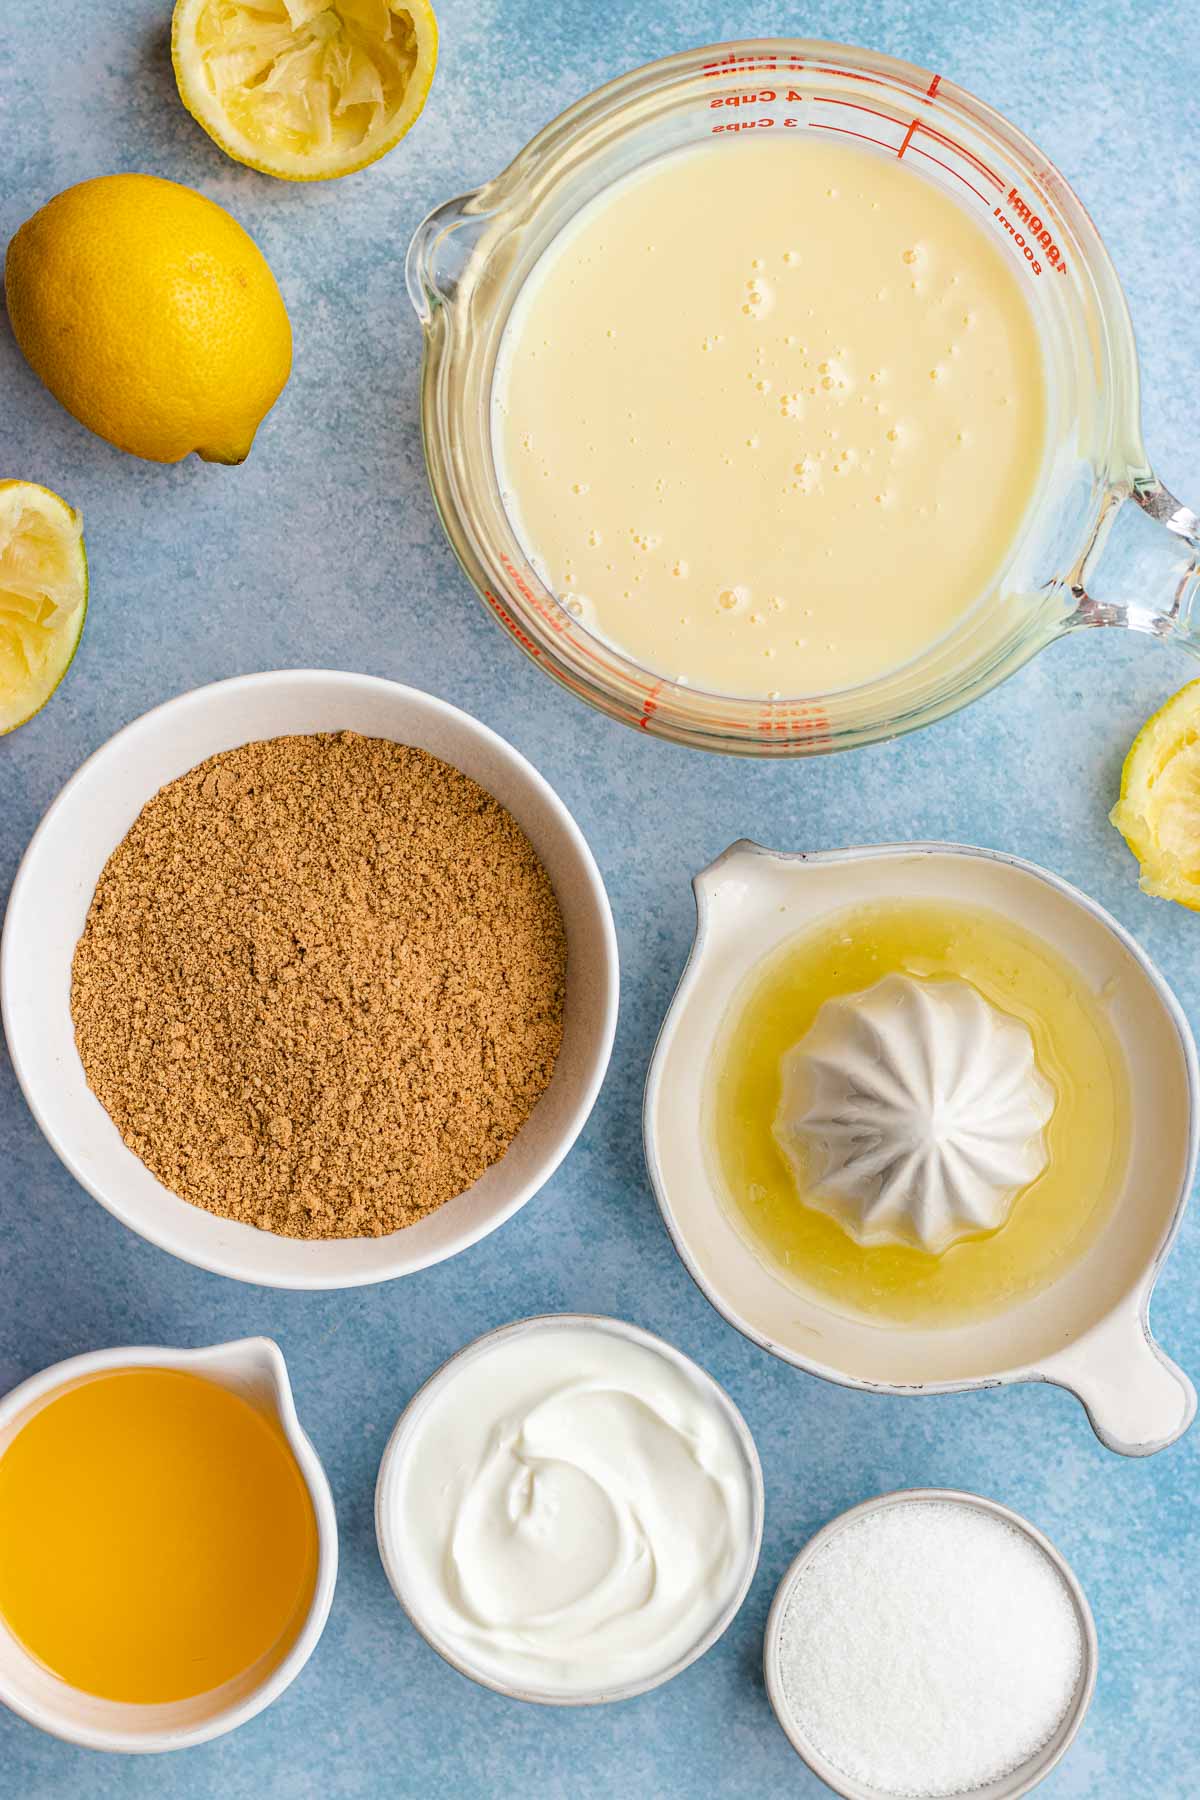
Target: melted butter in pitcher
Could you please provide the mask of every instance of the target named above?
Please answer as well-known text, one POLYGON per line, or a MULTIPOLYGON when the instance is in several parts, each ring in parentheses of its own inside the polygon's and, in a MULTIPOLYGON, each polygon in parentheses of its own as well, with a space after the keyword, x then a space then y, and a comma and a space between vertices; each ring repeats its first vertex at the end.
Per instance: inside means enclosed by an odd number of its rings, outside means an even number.
POLYGON ((554 240, 521 289, 501 346, 493 395, 493 440, 507 510, 534 566, 575 616, 642 666, 713 692, 757 696, 818 694, 858 684, 898 668, 940 640, 997 581, 1019 532, 1039 476, 1047 428, 1042 348, 1018 275, 975 217, 907 163, 808 135, 693 148, 660 159, 592 201, 554 240))
POLYGON ((183 1702, 256 1669, 264 1674, 287 1655, 305 1621, 315 1587, 318 1553, 316 1518, 304 1478, 277 1423, 217 1381, 177 1369, 138 1366, 100 1372, 54 1394, 21 1427, 0 1455, 0 1619, 27 1652, 61 1680, 84 1693, 135 1705, 183 1702))
POLYGON ((1129 1140, 1129 1089, 1120 1048, 1100 1004, 1077 973, 1043 943, 992 911, 921 902, 888 902, 847 911, 789 943, 753 970, 722 1031, 709 1077, 708 1134, 714 1173, 732 1222, 763 1263, 821 1304, 880 1324, 950 1326, 998 1313, 1049 1286, 1091 1243, 1107 1218, 1125 1167, 1129 1140))

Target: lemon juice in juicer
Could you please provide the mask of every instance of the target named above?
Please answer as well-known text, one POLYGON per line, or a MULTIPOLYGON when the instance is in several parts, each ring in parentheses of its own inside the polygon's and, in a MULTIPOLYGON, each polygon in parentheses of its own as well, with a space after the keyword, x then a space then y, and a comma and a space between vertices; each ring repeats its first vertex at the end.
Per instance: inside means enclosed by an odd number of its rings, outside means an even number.
POLYGON ((733 1224, 765 1266, 821 1303, 885 1326, 952 1326, 1015 1306, 1053 1282, 1088 1248, 1106 1222, 1129 1155, 1129 1095, 1122 1055, 1101 1003, 1049 946, 986 908, 880 901, 845 913, 784 946, 750 974, 716 1047, 709 1089, 709 1147, 715 1181, 733 1224))

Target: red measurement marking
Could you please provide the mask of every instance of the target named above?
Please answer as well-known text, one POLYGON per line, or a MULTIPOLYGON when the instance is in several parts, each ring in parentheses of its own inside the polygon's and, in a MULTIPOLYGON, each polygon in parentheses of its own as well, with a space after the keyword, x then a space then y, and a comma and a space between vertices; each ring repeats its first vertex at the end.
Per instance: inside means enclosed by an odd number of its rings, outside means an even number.
POLYGON ((773 129, 777 123, 773 116, 764 118, 735 120, 710 127, 710 134, 737 134, 756 129, 773 129))
POLYGON ((898 159, 902 159, 918 127, 918 121, 914 118, 909 125, 897 153, 898 159))
POLYGON ((995 213, 1005 227, 1013 233, 1029 261, 1038 251, 1042 251, 1050 265, 1065 273, 1065 264, 1052 232, 1036 206, 1025 199, 1014 185, 1009 190, 1005 201, 1020 222, 1020 226, 1013 224, 995 207, 995 213), (1032 243, 1026 242, 1021 226, 1031 235, 1032 243))
POLYGON ((756 734, 766 737, 786 735, 796 736, 813 743, 829 739, 829 719, 824 709, 813 707, 788 708, 780 706, 777 716, 765 709, 753 727, 756 734))
MULTIPOLYGON (((519 593, 548 626, 557 633, 570 635, 577 652, 607 672, 611 665, 607 658, 587 640, 582 641, 572 630, 572 621, 564 612, 559 602, 548 596, 544 599, 531 588, 505 554, 501 552, 501 562, 519 593)), ((521 629, 490 592, 485 591, 485 596, 507 628, 530 653, 539 657, 544 653, 521 629)), ((564 676, 568 686, 577 685, 564 676)))
POLYGON ((940 74, 934 74, 927 90, 927 96, 931 98, 935 97, 940 84, 941 78, 940 74))
POLYGON ((830 125, 821 121, 813 121, 807 121, 810 128, 833 132, 843 135, 851 135, 864 141, 868 141, 886 149, 890 152, 894 149, 893 145, 871 135, 846 128, 830 125))
POLYGON ((813 73, 826 74, 857 81, 870 85, 886 86, 888 84, 881 77, 844 68, 839 68, 823 65, 813 65, 813 73))
MULTIPOLYGON (((485 600, 490 606, 498 620, 525 652, 537 660, 542 660, 543 650, 524 633, 497 597, 489 590, 483 590, 485 600)), ((560 682, 585 700, 592 700, 592 691, 587 684, 579 680, 566 670, 558 666, 552 671, 560 682)))
MULTIPOLYGON (((1003 191, 1005 185, 999 175, 963 144, 921 120, 914 120, 907 133, 904 144, 899 153, 903 154, 916 132, 927 134, 933 139, 960 155, 1003 191)), ((890 123, 899 123, 888 114, 854 101, 814 95, 814 99, 860 111, 886 120, 890 123)), ((884 145, 891 150, 892 145, 884 145)), ((944 162, 941 166, 949 168, 944 162)), ((877 142, 882 140, 868 139, 877 142)))
MULTIPOLYGON (((778 98, 777 88, 763 88, 741 93, 715 97, 709 104, 709 110, 731 107, 739 107, 774 103, 778 98)), ((797 100, 802 96, 796 95, 797 100)))
MULTIPOLYGON (((956 168, 921 148, 920 143, 912 142, 910 133, 898 154, 903 154, 903 149, 908 148, 914 153, 928 157, 965 185, 989 208, 993 205, 990 199, 956 168)), ((809 128, 851 136, 875 144, 891 153, 895 151, 895 145, 869 134, 855 131, 848 128, 834 126, 823 121, 809 120, 809 128)))
POLYGON ((520 628, 496 596, 489 590, 484 590, 484 597, 500 622, 526 651, 532 656, 540 658, 543 652, 520 628))
POLYGON ((701 69, 702 79, 712 79, 725 74, 758 69, 773 71, 798 71, 804 68, 803 60, 795 55, 782 57, 764 53, 738 55, 731 53, 725 57, 703 65, 701 69))
POLYGON ((891 114, 866 106, 861 103, 830 96, 815 95, 814 100, 825 104, 838 105, 869 114, 874 117, 882 118, 889 123, 895 124, 899 123, 891 114))
POLYGON ((973 192, 986 206, 991 207, 991 200, 959 171, 930 152, 925 150, 915 142, 911 147, 913 152, 926 157, 934 162, 957 178, 973 192))
MULTIPOLYGON (((596 646, 571 630, 571 621, 562 614, 557 602, 544 602, 532 590, 505 554, 501 552, 501 561, 518 590, 544 621, 555 631, 570 634, 575 651, 607 675, 611 673, 612 661, 596 646)), ((527 653, 540 660, 545 652, 525 632, 491 590, 484 590, 484 597, 501 623, 527 653)), ((660 680, 647 690, 643 689, 644 697, 639 725, 645 730, 659 707, 659 697, 664 684, 660 680)), ((590 700, 593 692, 586 682, 560 666, 552 670, 557 678, 572 691, 590 700)))
POLYGON ((999 188, 1003 191, 1004 183, 999 175, 963 144, 946 134, 923 122, 922 130, 935 140, 964 157, 999 188))
POLYGON ((501 562, 517 589, 528 602, 536 607, 538 603, 536 596, 522 576, 506 555, 502 553, 501 562))
POLYGON ((659 708, 659 702, 658 697, 661 693, 663 684, 659 682, 646 694, 642 704, 642 715, 638 722, 640 729, 648 729, 653 716, 659 708))
POLYGON ((502 565, 518 591, 553 630, 560 633, 570 632, 570 621, 564 614, 559 603, 548 597, 544 597, 532 589, 505 553, 501 553, 502 565))

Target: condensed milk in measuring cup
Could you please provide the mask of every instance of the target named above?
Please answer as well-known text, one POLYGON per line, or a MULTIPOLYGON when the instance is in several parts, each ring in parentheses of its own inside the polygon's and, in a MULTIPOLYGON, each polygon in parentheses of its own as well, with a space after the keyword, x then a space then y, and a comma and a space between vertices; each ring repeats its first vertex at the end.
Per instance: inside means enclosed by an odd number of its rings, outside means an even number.
POLYGON ((768 697, 825 693, 873 680, 924 652, 963 618, 1010 557, 1039 480, 1047 438, 1046 381, 1038 331, 1015 268, 965 208, 899 158, 886 160, 846 142, 773 132, 728 152, 720 142, 674 151, 622 179, 583 208, 542 253, 514 304, 495 369, 492 436, 504 503, 530 560, 549 588, 592 631, 647 669, 713 693, 768 697))

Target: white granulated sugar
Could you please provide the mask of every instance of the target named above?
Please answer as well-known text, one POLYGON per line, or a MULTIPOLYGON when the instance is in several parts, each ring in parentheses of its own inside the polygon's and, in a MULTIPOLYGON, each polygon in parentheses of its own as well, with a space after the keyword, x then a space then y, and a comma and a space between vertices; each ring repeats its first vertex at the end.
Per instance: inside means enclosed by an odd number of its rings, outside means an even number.
POLYGON ((804 1738, 844 1774, 896 1796, 944 1797, 977 1788, 1013 1771, 1050 1740, 1068 1710, 1079 1681, 1083 1658, 1083 1635, 1069 1591, 1054 1565, 1024 1533, 979 1508, 950 1501, 910 1501, 884 1507, 835 1533, 800 1574, 783 1617, 780 1640, 781 1675, 788 1709, 804 1738))

